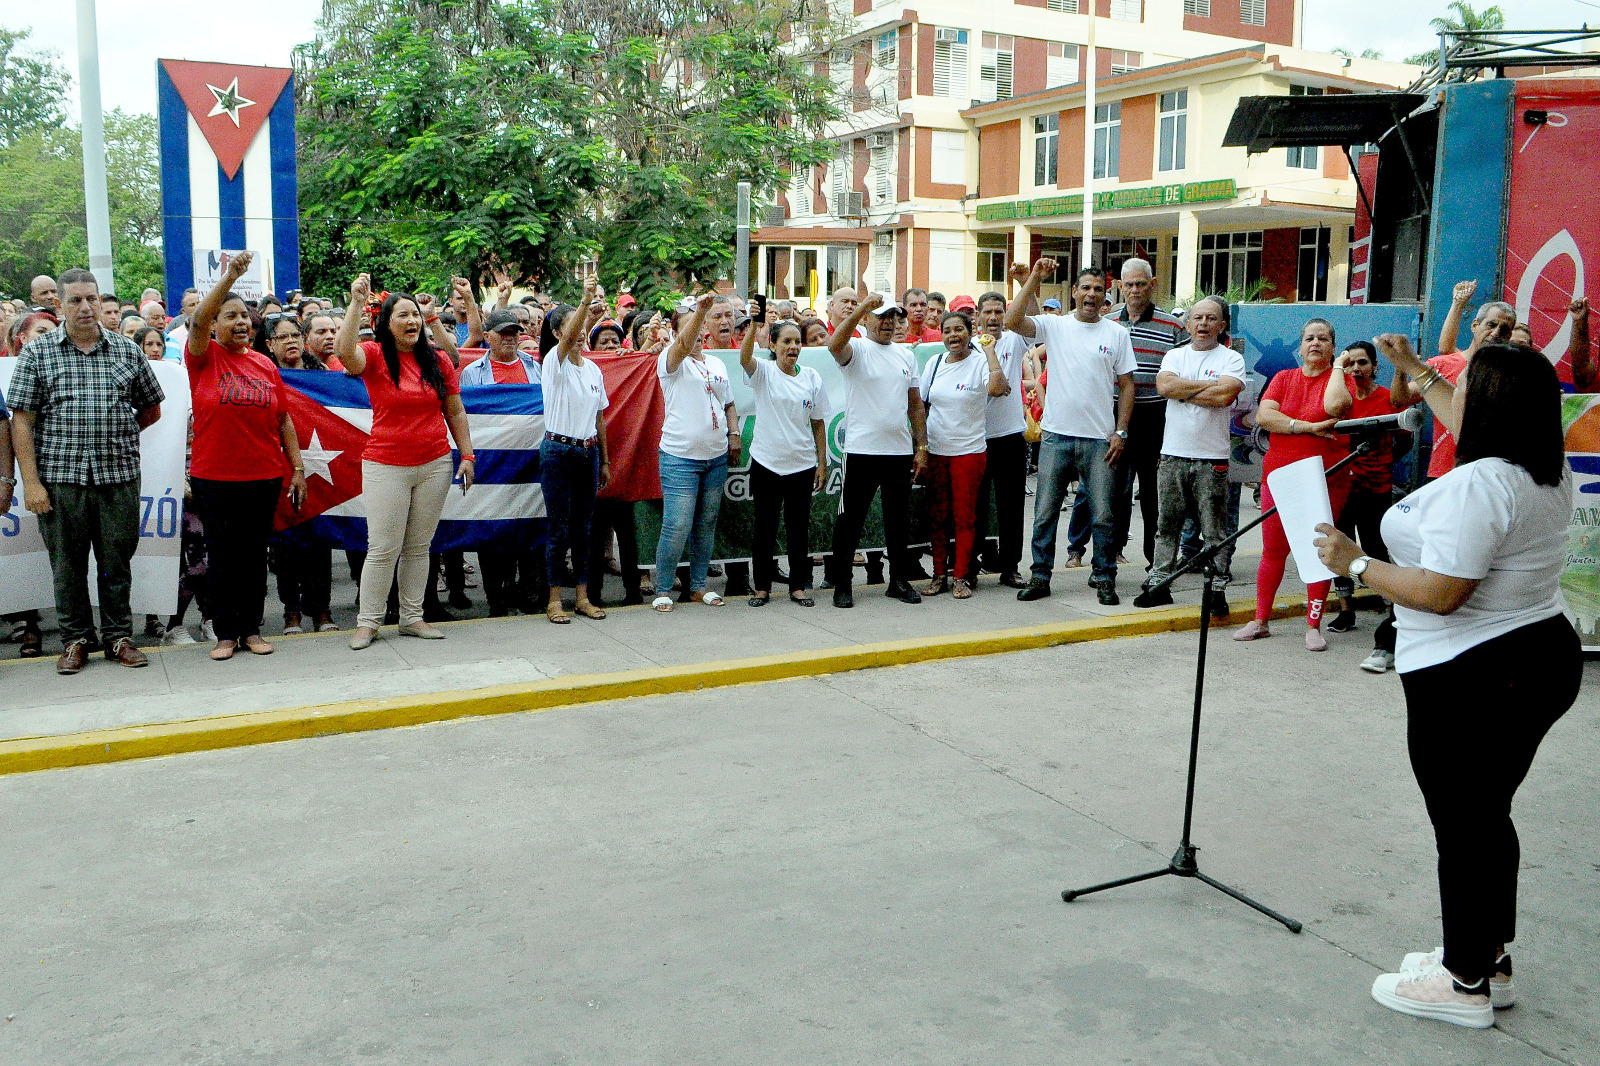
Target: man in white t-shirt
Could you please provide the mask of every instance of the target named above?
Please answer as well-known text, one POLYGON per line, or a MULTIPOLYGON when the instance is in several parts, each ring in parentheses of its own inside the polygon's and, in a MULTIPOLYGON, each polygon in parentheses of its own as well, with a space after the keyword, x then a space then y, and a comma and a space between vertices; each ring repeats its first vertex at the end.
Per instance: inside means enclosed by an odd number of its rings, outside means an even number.
POLYGON ((922 596, 909 584, 912 559, 908 550, 910 487, 926 465, 928 453, 925 419, 915 355, 892 338, 904 311, 896 302, 874 293, 842 319, 828 344, 846 382, 845 455, 841 510, 835 521, 830 562, 833 604, 841 608, 853 607, 853 564, 866 516, 874 495, 880 494, 885 546, 890 566, 886 596, 917 604, 922 596), (865 319, 864 337, 853 335, 865 319))
MULTIPOLYGON (((1023 539, 1023 516, 1025 507, 1028 448, 1024 435, 1026 421, 1023 411, 1023 362, 1030 345, 1021 335, 1002 328, 1007 303, 1002 293, 991 291, 978 297, 973 337, 994 336, 997 356, 1011 389, 1006 395, 989 398, 986 417, 987 461, 979 492, 975 534, 975 550, 992 556, 984 560, 985 568, 999 573, 1000 584, 1020 589, 1025 586, 1019 572, 1023 539), (996 548, 990 549, 987 544, 989 509, 987 504, 992 495, 997 533, 996 548)), ((971 571, 975 576, 979 571, 975 565, 971 571)))
MULTIPOLYGON (((1172 604, 1170 588, 1151 589, 1169 577, 1176 568, 1182 530, 1187 519, 1194 517, 1206 549, 1213 548, 1226 536, 1231 408, 1244 386, 1246 370, 1242 356, 1224 344, 1228 323, 1228 309, 1219 297, 1206 297, 1196 303, 1188 316, 1191 343, 1170 349, 1162 358, 1155 388, 1168 402, 1157 482, 1159 509, 1152 571, 1134 605, 1145 608, 1172 604)), ((1211 609, 1226 616, 1226 599, 1214 596, 1211 609)))
POLYGON ((1074 288, 1076 309, 1071 316, 1028 316, 1025 312, 1043 277, 1057 269, 1054 259, 1037 260, 1003 320, 1004 326, 1026 338, 1038 337, 1046 347, 1044 410, 1035 502, 1032 573, 1028 586, 1017 593, 1020 600, 1035 600, 1049 596, 1062 503, 1071 482, 1081 479, 1089 488, 1093 542, 1093 583, 1101 605, 1116 605, 1116 547, 1114 543, 1113 490, 1115 466, 1125 444, 1133 407, 1135 358, 1127 330, 1101 316, 1105 305, 1105 277, 1095 269, 1080 270, 1074 288))

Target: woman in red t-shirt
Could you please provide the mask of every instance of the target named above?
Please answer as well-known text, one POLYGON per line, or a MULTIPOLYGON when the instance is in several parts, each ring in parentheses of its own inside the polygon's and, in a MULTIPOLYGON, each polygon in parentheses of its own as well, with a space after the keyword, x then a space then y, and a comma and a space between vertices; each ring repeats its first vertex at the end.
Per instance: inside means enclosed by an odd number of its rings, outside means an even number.
POLYGON ((397 569, 401 635, 440 640, 445 635, 423 619, 423 600, 430 568, 429 551, 453 478, 458 473, 464 494, 474 481, 475 463, 454 357, 455 341, 441 325, 431 297, 399 293, 387 295, 373 319, 373 341, 358 341, 371 284, 367 274, 361 274, 352 285, 346 315, 336 338, 336 354, 349 376, 363 378, 374 418, 362 461, 362 498, 368 522, 368 553, 361 574, 357 626, 349 645, 356 651, 370 646, 384 617, 388 593, 397 569), (459 469, 454 472, 446 426, 460 453, 459 469))
MULTIPOLYGON (((1264 392, 1256 416, 1257 425, 1269 433, 1269 449, 1262 463, 1263 479, 1261 505, 1265 511, 1273 506, 1265 475, 1295 461, 1314 456, 1322 458, 1324 468, 1331 467, 1350 452, 1347 441, 1331 432, 1332 426, 1349 411, 1352 402, 1343 364, 1334 362, 1335 339, 1333 326, 1324 319, 1312 318, 1303 327, 1300 348, 1301 367, 1284 370, 1275 375, 1264 392)), ((1258 570, 1256 617, 1235 635, 1236 640, 1247 641, 1269 636, 1268 622, 1289 554, 1289 545, 1280 519, 1274 515, 1263 524, 1263 551, 1258 570)), ((1330 582, 1326 580, 1308 584, 1306 648, 1313 651, 1327 650, 1320 626, 1330 582)), ((1348 468, 1330 479, 1328 488, 1336 521, 1349 488, 1348 468)))
POLYGON ((239 644, 262 656, 275 650, 259 634, 266 589, 267 547, 286 474, 290 475, 290 500, 297 511, 305 499, 306 485, 298 440, 289 415, 282 377, 272 359, 252 349, 252 321, 244 299, 229 289, 249 267, 253 254, 244 251, 229 260, 222 276, 196 307, 189 330, 185 365, 189 376, 194 420, 190 483, 194 506, 203 526, 208 558, 208 582, 217 642, 210 654, 213 660, 231 659, 239 644))

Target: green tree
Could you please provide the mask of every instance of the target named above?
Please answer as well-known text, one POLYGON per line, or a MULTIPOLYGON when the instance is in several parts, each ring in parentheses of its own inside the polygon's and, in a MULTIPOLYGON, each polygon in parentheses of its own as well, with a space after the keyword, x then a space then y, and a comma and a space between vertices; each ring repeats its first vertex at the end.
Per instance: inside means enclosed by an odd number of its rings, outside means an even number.
MULTIPOLYGON (((26 132, 0 151, 0 293, 26 295, 30 279, 37 274, 54 274, 88 262, 81 142, 78 128, 57 126, 26 132)), ((151 118, 113 110, 104 117, 113 264, 117 287, 125 293, 163 285, 157 138, 151 118)))
POLYGON ((736 184, 745 179, 767 194, 785 183, 791 167, 820 163, 836 150, 819 137, 826 122, 841 115, 837 89, 811 62, 825 51, 831 23, 825 12, 809 15, 805 0, 678 0, 670 5, 644 0, 328 0, 315 42, 300 52, 303 277, 315 288, 343 287, 354 270, 372 267, 379 286, 438 285, 453 271, 478 280, 495 267, 568 296, 575 291, 573 267, 597 254, 608 287, 630 286, 642 297, 719 277, 731 264, 736 184), (804 47, 794 44, 794 26, 803 28, 804 47))
POLYGON ((304 272, 311 287, 332 291, 348 285, 350 272, 371 267, 378 287, 442 289, 451 273, 477 278, 502 262, 522 279, 540 279, 584 256, 593 245, 594 225, 587 221, 587 199, 602 183, 606 148, 591 128, 587 89, 577 74, 593 53, 581 38, 551 34, 546 3, 481 0, 328 0, 316 41, 299 52, 301 212, 305 237, 304 272))
POLYGON ((34 131, 62 126, 66 119, 65 102, 71 75, 57 62, 54 52, 24 53, 20 48, 30 35, 30 29, 12 30, 0 26, 0 149, 7 147, 22 136, 34 131))
MULTIPOLYGON (((1505 16, 1499 5, 1491 5, 1479 13, 1465 0, 1453 0, 1446 6, 1447 15, 1430 19, 1430 26, 1436 33, 1493 31, 1505 28, 1505 16)), ((1438 63, 1439 51, 1437 47, 1408 57, 1404 62, 1428 66, 1438 63)))

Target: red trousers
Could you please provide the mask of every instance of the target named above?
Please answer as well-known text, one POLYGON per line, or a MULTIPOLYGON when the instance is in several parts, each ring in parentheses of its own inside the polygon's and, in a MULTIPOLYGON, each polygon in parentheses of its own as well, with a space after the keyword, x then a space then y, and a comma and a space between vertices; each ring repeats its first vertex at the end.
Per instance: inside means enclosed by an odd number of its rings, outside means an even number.
POLYGON ((935 575, 950 575, 950 540, 954 540, 954 576, 971 584, 975 580, 972 564, 978 494, 986 466, 986 452, 957 456, 930 455, 928 468, 931 480, 930 525, 931 551, 935 575))
MULTIPOLYGON (((1265 622, 1270 617, 1275 597, 1284 576, 1290 549, 1281 520, 1275 515, 1262 524, 1263 550, 1258 570, 1256 619, 1265 622)), ((1324 580, 1308 584, 1307 622, 1310 628, 1319 628, 1331 582, 1324 580)), ((1349 478, 1337 476, 1328 484, 1334 522, 1338 521, 1349 492, 1349 478)), ((1271 494, 1263 477, 1261 503, 1264 512, 1273 506, 1271 494)))

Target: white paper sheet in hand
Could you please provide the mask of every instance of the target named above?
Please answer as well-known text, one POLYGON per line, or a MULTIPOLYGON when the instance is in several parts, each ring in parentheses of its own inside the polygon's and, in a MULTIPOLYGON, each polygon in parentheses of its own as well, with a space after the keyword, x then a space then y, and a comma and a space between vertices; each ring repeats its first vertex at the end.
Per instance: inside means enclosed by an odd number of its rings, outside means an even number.
POLYGON ((1320 457, 1308 457, 1272 471, 1267 477, 1267 484, 1290 546, 1298 574, 1308 584, 1337 576, 1322 563, 1312 541, 1321 536, 1314 527, 1322 523, 1333 524, 1333 519, 1323 463, 1320 457))

